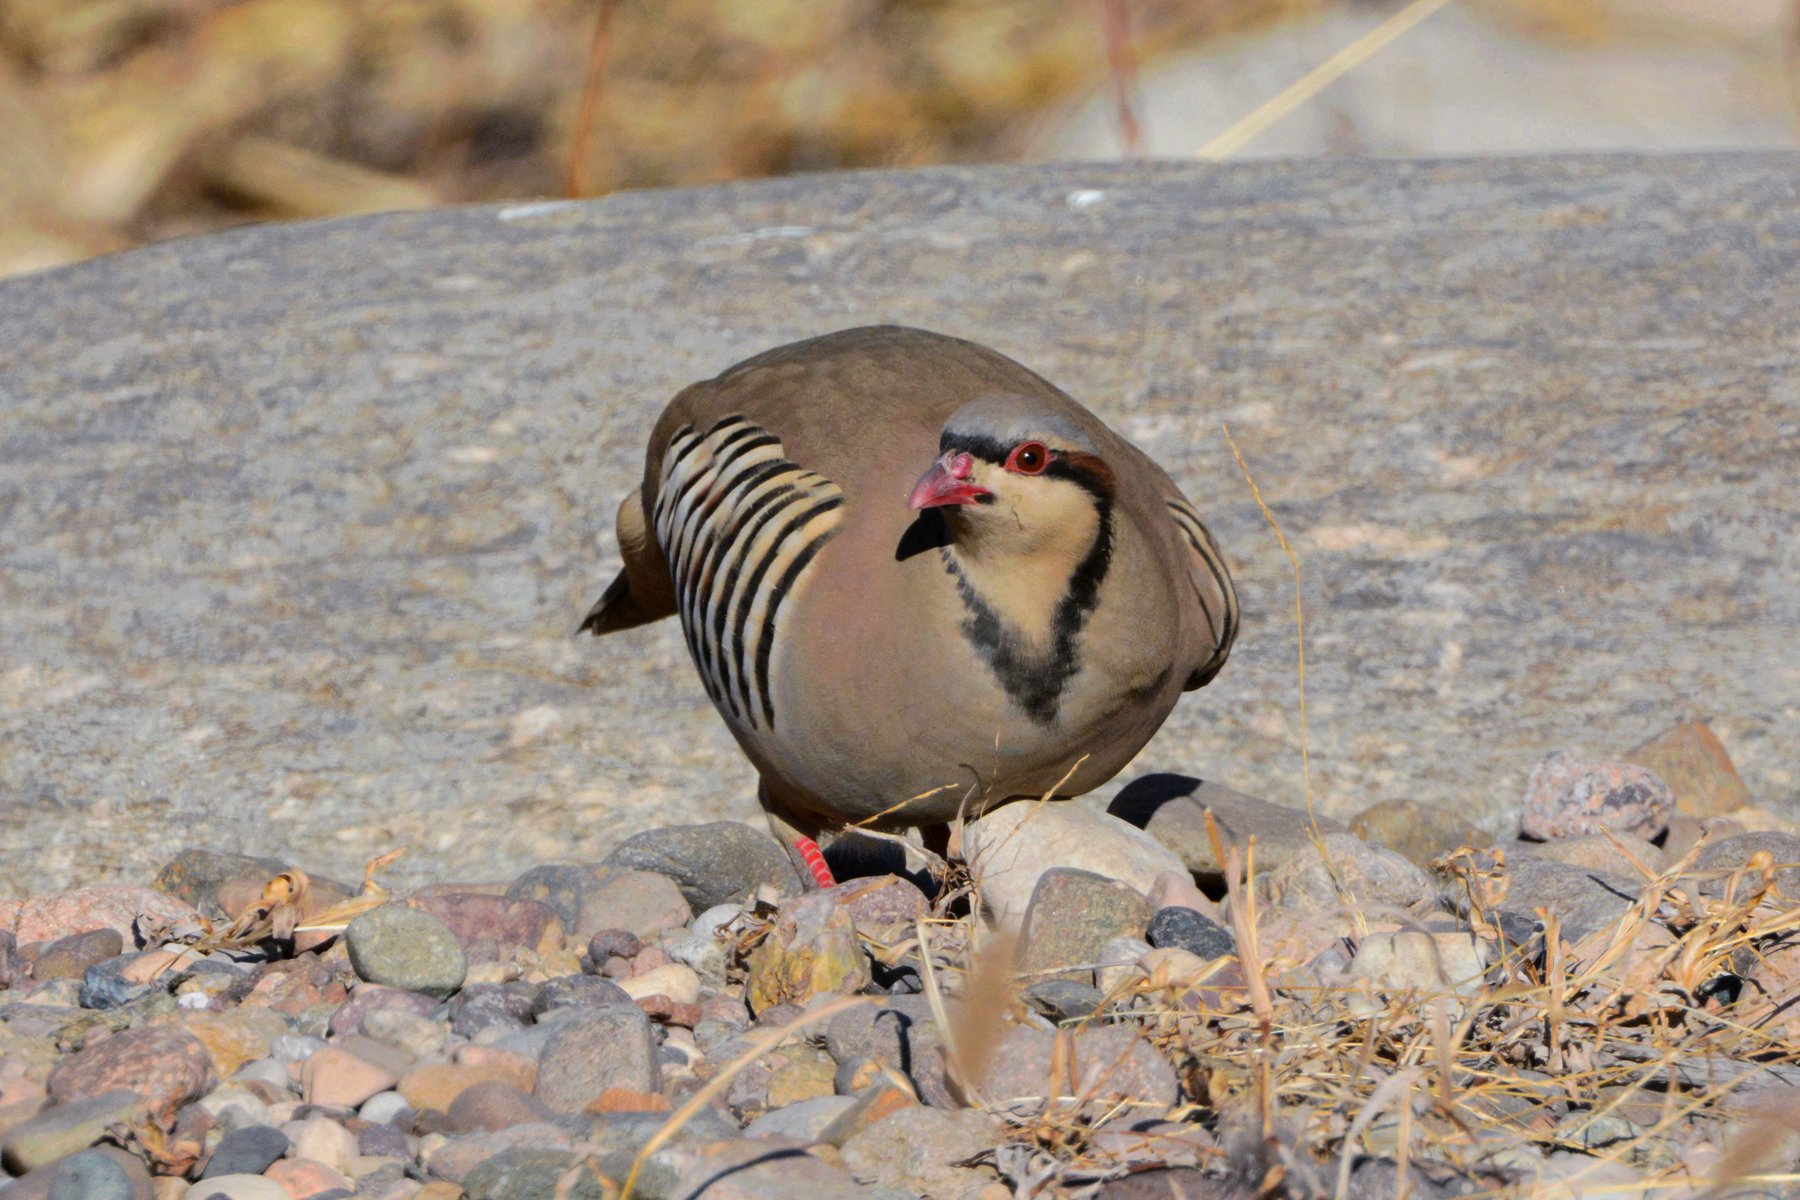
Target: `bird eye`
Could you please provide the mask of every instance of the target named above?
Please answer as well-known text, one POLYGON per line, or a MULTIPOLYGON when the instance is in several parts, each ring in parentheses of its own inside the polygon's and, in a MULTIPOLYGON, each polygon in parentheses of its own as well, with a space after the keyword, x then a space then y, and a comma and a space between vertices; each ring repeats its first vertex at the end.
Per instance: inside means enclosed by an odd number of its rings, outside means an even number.
POLYGON ((1008 470, 1023 474, 1040 474, 1048 464, 1050 453, 1047 447, 1041 442, 1029 441, 1019 445, 1012 450, 1006 464, 1008 470))

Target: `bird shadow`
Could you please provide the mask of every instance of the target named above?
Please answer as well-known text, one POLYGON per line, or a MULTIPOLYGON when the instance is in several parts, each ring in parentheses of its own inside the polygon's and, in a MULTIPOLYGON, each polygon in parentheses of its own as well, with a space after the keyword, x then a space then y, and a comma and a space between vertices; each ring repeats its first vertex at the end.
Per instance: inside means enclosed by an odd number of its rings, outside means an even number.
POLYGON ((1159 809, 1171 801, 1194 798, 1206 785, 1201 778, 1175 773, 1153 773, 1133 780, 1119 791, 1108 806, 1107 813, 1143 829, 1159 809))

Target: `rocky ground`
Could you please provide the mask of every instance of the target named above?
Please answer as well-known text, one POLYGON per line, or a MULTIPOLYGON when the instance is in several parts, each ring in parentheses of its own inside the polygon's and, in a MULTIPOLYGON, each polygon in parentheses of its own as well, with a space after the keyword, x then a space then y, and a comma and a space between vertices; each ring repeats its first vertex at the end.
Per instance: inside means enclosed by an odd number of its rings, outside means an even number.
POLYGON ((556 1198, 1150 1198, 1789 1194, 1800 1141, 1782 1118, 1800 1098, 1793 1006, 1800 980, 1800 836, 1755 806, 1709 728, 1683 723, 1616 760, 1545 754, 1514 811, 1528 838, 1495 843, 1440 808, 1382 803, 1344 826, 1182 776, 1149 777, 1120 793, 1109 811, 1018 802, 961 826, 946 861, 891 847, 901 869, 802 894, 785 855, 762 831, 731 822, 649 829, 598 862, 537 865, 509 881, 449 880, 390 895, 378 859, 357 884, 308 875, 289 863, 193 849, 164 866, 151 886, 106 885, 5 903, 0 971, 0 1155, 6 1200, 531 1200, 556 1198))

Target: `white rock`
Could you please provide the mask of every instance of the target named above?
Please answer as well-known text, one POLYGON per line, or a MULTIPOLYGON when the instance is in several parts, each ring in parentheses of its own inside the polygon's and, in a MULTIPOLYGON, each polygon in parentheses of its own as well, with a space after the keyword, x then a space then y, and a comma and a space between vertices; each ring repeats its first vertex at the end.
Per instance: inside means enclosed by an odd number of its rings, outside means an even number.
POLYGON ((670 963, 619 981, 619 986, 634 1000, 661 993, 678 1003, 695 1004, 699 999, 700 979, 693 969, 681 963, 670 963))
POLYGON ((1125 883, 1146 894, 1164 871, 1186 871, 1180 857, 1153 837, 1115 817, 1066 802, 1020 801, 998 808, 965 827, 964 852, 973 865, 991 921, 1011 931, 1018 931, 1039 876, 1053 867, 1072 867, 1087 870, 1125 883))
POLYGON ((711 937, 702 937, 678 930, 664 932, 661 938, 662 947, 672 960, 692 968, 704 983, 714 986, 723 986, 726 980, 726 961, 722 945, 711 937))
POLYGON ((388 1124, 397 1116, 411 1107, 397 1091, 385 1091, 376 1094, 362 1104, 358 1114, 361 1118, 376 1124, 388 1124))
MULTIPOLYGON (((258 1095, 246 1088, 227 1084, 211 1091, 197 1101, 200 1107, 213 1116, 224 1130, 229 1131, 244 1127, 270 1123, 270 1108, 258 1095)), ((286 1068, 281 1068, 284 1078, 286 1068)))
POLYGON ((242 1081, 254 1081, 261 1082, 285 1092, 293 1090, 291 1076, 285 1064, 273 1059, 265 1058, 247 1063, 240 1067, 233 1077, 233 1082, 242 1081))
POLYGON ((289 1200, 289 1193, 275 1181, 259 1175, 231 1174, 200 1181, 186 1195, 183 1200, 289 1200))
POLYGON ((341 1173, 345 1173, 348 1163, 360 1153, 356 1136, 335 1121, 324 1117, 315 1117, 289 1123, 283 1129, 292 1143, 292 1157, 314 1159, 341 1173))
POLYGON ((696 936, 706 938, 715 938, 719 931, 742 914, 743 906, 733 903, 725 903, 710 907, 696 916, 689 926, 690 931, 696 936))
MULTIPOLYGON (((1485 955, 1481 942, 1470 932, 1410 930, 1372 932, 1360 943, 1347 973, 1352 979, 1365 982, 1373 991, 1385 994, 1390 1000, 1407 997, 1411 1003, 1442 1004, 1451 1020, 1460 1019, 1465 1007, 1456 997, 1473 996, 1484 987, 1485 955)), ((1383 1005, 1372 996, 1353 997, 1349 1008, 1360 1017, 1382 1010, 1383 1005)))
POLYGON ((1123 936, 1110 939, 1102 948, 1096 960, 1096 984, 1101 991, 1109 994, 1128 981, 1146 977, 1147 973, 1140 964, 1144 956, 1152 952, 1150 945, 1138 938, 1123 936))

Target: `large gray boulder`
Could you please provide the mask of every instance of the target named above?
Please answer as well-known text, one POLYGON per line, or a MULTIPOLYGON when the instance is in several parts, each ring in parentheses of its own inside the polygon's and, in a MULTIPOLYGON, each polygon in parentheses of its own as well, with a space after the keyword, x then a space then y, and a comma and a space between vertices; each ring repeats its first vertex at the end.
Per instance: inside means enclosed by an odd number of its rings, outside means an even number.
POLYGON ((1247 619, 1222 678, 1184 703, 1140 763, 1300 803, 1291 576, 1223 441, 1227 422, 1305 564, 1312 761, 1320 811, 1344 817, 1391 795, 1455 805, 1478 821, 1514 804, 1530 765, 1559 745, 1619 751, 1688 714, 1710 717, 1758 801, 1785 799, 1800 725, 1800 495, 1800 347, 1800 156, 1769 155, 1443 162, 1084 165, 859 174, 260 228, 178 241, 0 285, 0 889, 148 877, 156 864, 190 843, 281 857, 345 878, 390 845, 415 847, 387 878, 501 878, 535 861, 591 860, 650 824, 756 817, 753 777, 708 706, 672 626, 579 642, 570 631, 613 571, 612 507, 635 481, 651 420, 678 386, 779 342, 864 322, 903 321, 988 341, 1063 384, 1162 461, 1198 502, 1236 565, 1247 619))

